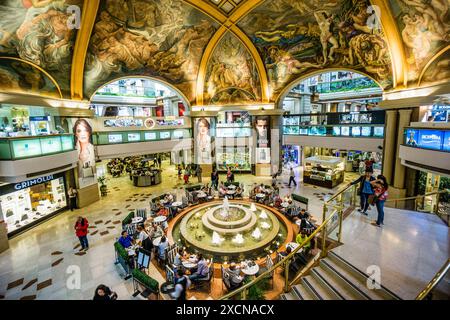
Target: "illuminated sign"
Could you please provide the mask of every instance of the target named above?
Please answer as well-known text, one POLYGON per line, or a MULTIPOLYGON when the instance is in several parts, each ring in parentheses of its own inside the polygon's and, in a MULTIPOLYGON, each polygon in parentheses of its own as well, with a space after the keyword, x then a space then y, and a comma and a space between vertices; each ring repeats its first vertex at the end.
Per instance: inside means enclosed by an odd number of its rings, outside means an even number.
POLYGON ((49 175, 47 176, 41 177, 34 179, 30 180, 15 184, 14 187, 14 189, 19 190, 23 189, 39 184, 53 180, 53 175, 49 175))

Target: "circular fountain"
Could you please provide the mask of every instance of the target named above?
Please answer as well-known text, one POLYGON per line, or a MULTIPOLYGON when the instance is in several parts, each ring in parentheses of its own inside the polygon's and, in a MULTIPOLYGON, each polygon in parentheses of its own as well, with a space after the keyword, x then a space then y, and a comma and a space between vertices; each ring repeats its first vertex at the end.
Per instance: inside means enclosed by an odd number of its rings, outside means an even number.
POLYGON ((270 209, 253 203, 234 201, 231 205, 226 197, 223 202, 208 203, 188 211, 175 225, 172 230, 172 238, 181 242, 185 246, 208 255, 214 256, 215 261, 230 261, 234 259, 253 258, 262 257, 274 251, 283 243, 286 236, 286 227, 270 209))

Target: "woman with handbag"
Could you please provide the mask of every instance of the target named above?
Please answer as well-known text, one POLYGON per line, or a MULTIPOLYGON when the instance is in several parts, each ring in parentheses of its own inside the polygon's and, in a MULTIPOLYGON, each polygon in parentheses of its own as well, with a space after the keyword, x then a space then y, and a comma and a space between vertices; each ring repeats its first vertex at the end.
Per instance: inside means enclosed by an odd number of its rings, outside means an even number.
POLYGON ((360 185, 359 189, 360 197, 360 209, 357 210, 362 213, 364 215, 368 215, 367 211, 369 207, 370 201, 374 194, 372 183, 375 179, 372 175, 373 171, 369 169, 366 169, 365 174, 366 175, 359 176, 361 177, 349 184, 352 185, 359 183, 360 185))
POLYGON ((378 213, 377 220, 372 223, 372 224, 377 226, 380 227, 384 224, 384 204, 388 196, 388 184, 386 179, 383 175, 379 175, 376 180, 372 181, 371 183, 374 188, 374 190, 375 200, 374 200, 377 210, 378 213))

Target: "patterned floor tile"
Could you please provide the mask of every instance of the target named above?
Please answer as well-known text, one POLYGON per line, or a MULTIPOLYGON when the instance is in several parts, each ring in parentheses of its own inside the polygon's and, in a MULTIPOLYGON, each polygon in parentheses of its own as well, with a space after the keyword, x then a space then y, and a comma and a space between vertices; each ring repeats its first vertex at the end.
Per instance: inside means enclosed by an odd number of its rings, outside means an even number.
POLYGON ((40 283, 38 283, 37 287, 37 291, 41 290, 51 285, 52 285, 52 279, 48 279, 40 283))
POLYGON ((60 258, 62 259, 59 259, 54 262, 53 262, 51 266, 54 267, 60 264, 64 259, 65 258, 60 258))
POLYGON ((23 290, 25 290, 30 287, 34 284, 37 283, 38 279, 36 278, 32 280, 27 283, 22 289, 23 290))
POLYGON ((20 300, 34 300, 36 299, 36 295, 30 295, 22 297, 21 296, 20 300))
POLYGON ((19 279, 9 283, 7 287, 7 290, 9 290, 18 286, 22 285, 24 281, 24 278, 20 278, 22 279, 19 279))
POLYGON ((110 233, 108 232, 110 231, 104 231, 99 233, 101 234, 99 235, 103 236, 110 233))
POLYGON ((98 230, 94 231, 94 232, 90 234, 92 236, 98 233, 98 230))
POLYGON ((64 253, 60 251, 59 251, 55 251, 50 254, 52 255, 60 255, 64 253))

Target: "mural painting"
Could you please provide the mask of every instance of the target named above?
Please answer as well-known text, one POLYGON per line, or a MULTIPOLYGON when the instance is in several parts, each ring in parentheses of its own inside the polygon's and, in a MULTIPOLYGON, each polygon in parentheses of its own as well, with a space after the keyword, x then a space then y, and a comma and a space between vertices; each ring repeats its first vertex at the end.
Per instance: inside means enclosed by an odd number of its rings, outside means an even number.
POLYGON ((160 0, 156 1, 144 0, 107 0, 102 3, 89 45, 84 78, 84 90, 86 98, 90 97, 101 85, 124 74, 152 76, 166 81, 174 85, 179 89, 192 101, 194 97, 198 69, 204 49, 218 26, 204 14, 179 0, 160 0))
POLYGON ((77 29, 71 28, 67 20, 72 19, 72 14, 66 9, 71 5, 77 5, 81 7, 83 0, 31 0, 27 1, 19 0, 1 0, 0 5, 0 55, 17 57, 32 62, 45 70, 55 78, 66 96, 70 96, 70 77, 73 48, 77 29))
POLYGON ((389 52, 380 25, 375 23, 367 23, 372 14, 368 7, 370 3, 365 0, 320 0, 316 1, 310 0, 303 1, 285 0, 267 1, 252 11, 237 25, 246 32, 258 48, 266 67, 272 92, 272 100, 276 97, 285 85, 307 72, 325 68, 348 68, 361 71, 371 76, 376 80, 386 89, 392 86, 389 52))
POLYGON ((250 54, 241 42, 232 33, 227 33, 220 41, 216 47, 208 63, 207 71, 205 79, 204 101, 208 104, 219 104, 242 103, 250 101, 261 101, 261 93, 259 75, 253 59, 250 54))
POLYGON ((432 62, 425 71, 421 79, 421 85, 425 84, 427 85, 439 83, 446 82, 450 79, 450 49, 446 51, 432 62))
POLYGON ((449 0, 433 0, 429 1, 419 0, 391 0, 390 4, 399 28, 406 52, 407 57, 408 79, 409 82, 416 82, 422 70, 431 57, 450 42, 450 21, 449 0))
POLYGON ((25 93, 55 97, 60 97, 58 90, 50 78, 33 66, 24 62, 8 59, 0 59, 0 91, 10 92, 25 93))

